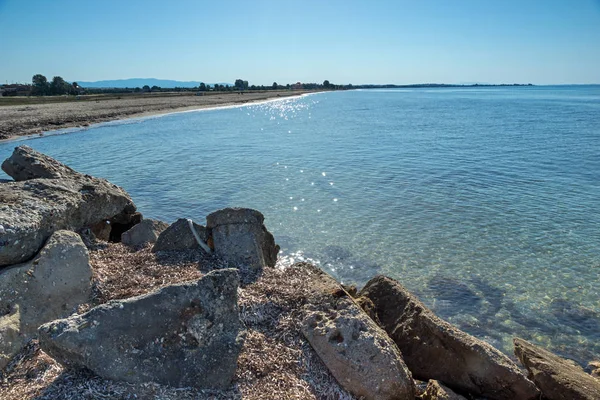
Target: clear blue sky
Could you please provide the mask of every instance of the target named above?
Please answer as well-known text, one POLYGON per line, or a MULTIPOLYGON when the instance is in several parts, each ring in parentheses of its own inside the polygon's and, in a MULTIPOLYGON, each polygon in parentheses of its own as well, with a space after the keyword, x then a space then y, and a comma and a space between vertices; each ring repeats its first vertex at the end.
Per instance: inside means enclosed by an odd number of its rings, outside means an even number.
POLYGON ((138 77, 215 82, 231 82, 240 77, 254 84, 330 81, 336 83, 463 83, 467 82, 556 84, 573 83, 600 83, 600 0, 363 0, 0 0, 0 82, 30 82, 33 74, 42 73, 49 78, 58 74, 68 81, 89 81, 138 77))

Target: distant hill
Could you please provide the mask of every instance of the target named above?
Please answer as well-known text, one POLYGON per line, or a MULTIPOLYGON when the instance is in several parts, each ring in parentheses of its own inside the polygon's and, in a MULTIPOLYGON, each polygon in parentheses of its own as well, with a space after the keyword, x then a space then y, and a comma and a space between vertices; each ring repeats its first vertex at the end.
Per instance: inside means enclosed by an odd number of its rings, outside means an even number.
MULTIPOLYGON (((76 81, 80 86, 86 88, 129 88, 142 87, 146 85, 151 86, 149 87, 156 86, 163 88, 172 88, 179 87, 190 88, 199 86, 200 81, 182 81, 148 78, 132 78, 128 79, 93 81, 95 82, 76 81)), ((228 85, 233 86, 232 84, 226 83, 217 83, 220 85, 228 85)), ((207 85, 214 86, 213 82, 207 85)))

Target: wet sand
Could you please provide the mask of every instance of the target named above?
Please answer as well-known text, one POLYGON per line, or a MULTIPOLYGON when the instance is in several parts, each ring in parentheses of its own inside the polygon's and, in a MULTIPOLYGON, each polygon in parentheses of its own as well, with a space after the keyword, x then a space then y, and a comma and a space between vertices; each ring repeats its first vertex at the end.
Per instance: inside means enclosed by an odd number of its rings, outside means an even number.
POLYGON ((19 136, 26 136, 59 129, 74 127, 87 126, 94 123, 137 117, 181 111, 249 103, 285 97, 295 96, 312 92, 304 90, 282 90, 280 91, 248 92, 241 94, 236 92, 206 93, 198 97, 193 93, 163 93, 85 96, 65 98, 4 98, 0 110, 0 140, 9 140, 19 136))

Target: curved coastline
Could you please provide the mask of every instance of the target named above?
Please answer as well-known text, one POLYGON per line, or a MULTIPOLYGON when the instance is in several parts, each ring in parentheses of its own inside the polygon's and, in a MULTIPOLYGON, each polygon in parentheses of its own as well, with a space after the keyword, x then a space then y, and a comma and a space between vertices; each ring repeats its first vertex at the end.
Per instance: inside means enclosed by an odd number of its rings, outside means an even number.
POLYGON ((168 97, 164 96, 151 99, 165 102, 157 104, 142 104, 147 98, 141 98, 110 99, 102 100, 103 110, 97 110, 96 102, 89 101, 61 103, 52 103, 25 105, 11 105, 0 108, 0 143, 26 140, 42 136, 71 133, 109 122, 135 120, 160 117, 173 114, 209 110, 240 107, 265 103, 319 93, 320 91, 299 90, 294 92, 284 91, 261 93, 246 93, 242 96, 236 92, 207 96, 180 96, 168 97), (128 102, 127 107, 141 107, 143 111, 125 110, 120 109, 124 102, 128 102))

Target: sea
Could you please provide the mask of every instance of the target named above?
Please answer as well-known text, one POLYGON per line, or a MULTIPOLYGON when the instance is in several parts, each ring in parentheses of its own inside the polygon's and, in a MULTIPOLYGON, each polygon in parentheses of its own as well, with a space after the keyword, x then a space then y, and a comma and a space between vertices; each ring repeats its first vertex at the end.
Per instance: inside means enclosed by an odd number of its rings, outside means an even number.
POLYGON ((280 248, 279 267, 302 261, 315 263, 345 284, 362 285, 379 273, 396 279, 441 317, 512 356, 512 337, 519 336, 584 365, 600 356, 600 86, 535 86, 531 87, 492 87, 381 89, 326 92, 247 105, 126 120, 61 131, 57 134, 0 144, 0 159, 6 159, 16 145, 26 144, 88 174, 103 177, 127 190, 144 216, 171 222, 181 217, 203 224, 208 213, 224 207, 250 207, 261 211, 280 248))

